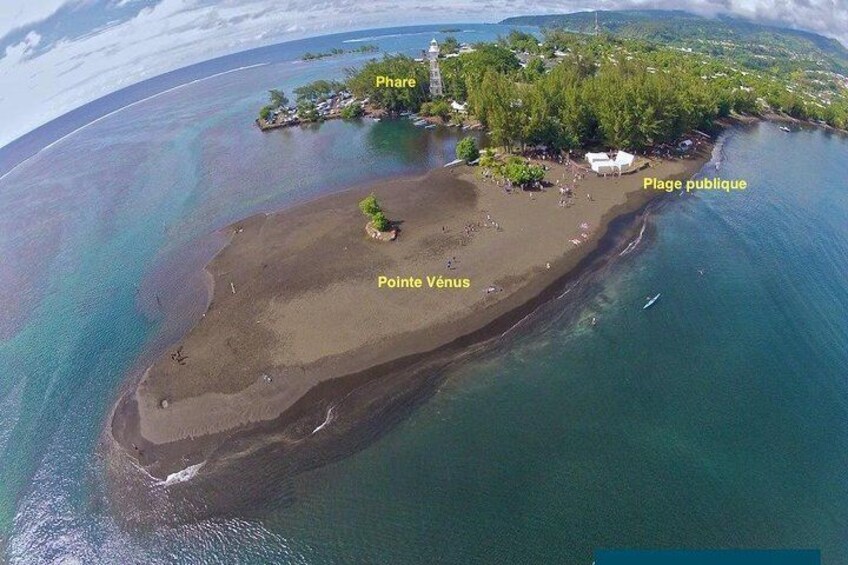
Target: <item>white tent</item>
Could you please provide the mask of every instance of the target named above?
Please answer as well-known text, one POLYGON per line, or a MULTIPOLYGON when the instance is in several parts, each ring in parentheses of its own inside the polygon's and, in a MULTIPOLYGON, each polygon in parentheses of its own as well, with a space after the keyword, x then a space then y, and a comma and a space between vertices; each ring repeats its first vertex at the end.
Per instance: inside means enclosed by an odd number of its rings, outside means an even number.
POLYGON ((606 174, 627 172, 632 166, 635 160, 635 156, 624 151, 618 151, 614 159, 610 158, 607 153, 586 153, 586 159, 590 164, 592 170, 599 174, 606 174))
POLYGON ((592 152, 586 154, 585 159, 591 164, 597 161, 609 161, 610 157, 605 153, 590 153, 592 152))
POLYGON ((599 174, 604 174, 604 175, 616 172, 618 170, 617 166, 613 160, 606 159, 608 160, 598 160, 593 162, 591 166, 593 171, 599 174))
POLYGON ((619 151, 616 156, 614 163, 618 168, 619 172, 624 172, 630 169, 634 162, 635 156, 624 151, 619 151))

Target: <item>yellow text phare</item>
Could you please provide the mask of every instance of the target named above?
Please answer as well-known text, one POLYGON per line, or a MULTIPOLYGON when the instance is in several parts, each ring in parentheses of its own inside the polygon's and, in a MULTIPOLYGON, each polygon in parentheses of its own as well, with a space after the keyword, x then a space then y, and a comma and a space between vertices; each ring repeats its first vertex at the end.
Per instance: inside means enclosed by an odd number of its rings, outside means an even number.
POLYGON ((468 289, 471 285, 470 279, 466 278, 460 278, 446 277, 439 275, 422 277, 403 277, 397 276, 391 277, 380 275, 377 279, 377 284, 378 288, 392 289, 420 289, 424 288, 433 289, 468 289))
POLYGON ((379 75, 375 79, 375 87, 400 88, 415 88, 417 84, 416 78, 395 78, 379 75))
POLYGON ((653 177, 648 177, 643 180, 643 189, 670 192, 685 190, 686 192, 690 192, 700 190, 721 191, 726 192, 746 190, 747 186, 747 182, 742 179, 723 179, 719 177, 690 179, 686 181, 670 179, 666 180, 653 177))

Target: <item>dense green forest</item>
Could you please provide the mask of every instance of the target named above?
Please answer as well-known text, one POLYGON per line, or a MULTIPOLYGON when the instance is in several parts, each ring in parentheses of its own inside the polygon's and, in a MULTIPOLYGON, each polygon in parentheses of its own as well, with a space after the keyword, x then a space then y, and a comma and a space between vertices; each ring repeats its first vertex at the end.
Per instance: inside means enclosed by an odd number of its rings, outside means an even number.
MULTIPOLYGON (((715 118, 729 115, 730 111, 751 112, 756 111, 756 99, 752 93, 703 83, 700 67, 688 64, 687 57, 672 52, 638 51, 605 39, 588 39, 553 31, 545 39, 546 48, 565 53, 548 72, 544 66, 534 72, 530 63, 515 73, 486 72, 481 80, 467 83, 469 108, 489 130, 494 142, 508 147, 536 145, 565 149, 597 144, 636 149, 672 140, 690 129, 710 129, 715 118)), ((504 43, 525 42, 528 38, 515 31, 504 43)))
MULTIPOLYGON (((597 144, 636 149, 672 140, 690 129, 710 129, 715 119, 735 113, 757 114, 774 109, 802 119, 819 119, 841 128, 848 126, 848 105, 844 96, 826 102, 790 86, 790 77, 778 77, 730 65, 720 59, 662 46, 642 40, 619 39, 608 35, 594 36, 547 28, 542 38, 515 30, 495 44, 475 44, 474 50, 440 61, 447 98, 468 102, 470 112, 488 129, 495 144, 517 149, 536 144, 565 149, 597 144)), ((448 105, 427 101, 427 66, 400 55, 369 62, 362 69, 349 71, 348 84, 355 96, 366 97, 391 110, 422 111, 426 114, 443 115, 448 105), (420 88, 414 90, 376 89, 373 78, 380 74, 417 77, 420 88)))
MULTIPOLYGON (((836 40, 808 32, 768 26, 728 17, 710 19, 680 11, 640 10, 636 11, 597 12, 597 21, 602 34, 644 45, 654 45, 703 56, 724 63, 728 74, 738 74, 743 71, 755 76, 746 76, 746 83, 757 83, 752 87, 776 110, 798 117, 825 121, 839 127, 845 128, 845 100, 848 83, 848 49, 836 40)), ((596 12, 583 12, 574 14, 510 18, 504 23, 516 25, 535 25, 547 30, 553 29, 591 35, 595 32, 596 12)))
MULTIPOLYGON (((561 149, 601 145, 636 150, 673 140, 693 129, 710 130, 717 119, 734 113, 752 115, 779 112, 801 119, 816 120, 845 130, 848 126, 848 79, 832 69, 848 68, 848 52, 840 44, 813 34, 767 27, 734 20, 709 20, 680 12, 599 12, 602 33, 584 33, 595 28, 595 13, 519 18, 508 22, 545 26, 540 36, 515 30, 493 43, 481 43, 461 50, 455 38, 446 38, 440 63, 445 97, 430 101, 427 64, 403 55, 388 55, 347 71, 345 83, 319 81, 294 90, 298 102, 314 102, 346 87, 357 100, 368 99, 371 105, 393 112, 417 112, 456 123, 478 121, 488 130, 494 143, 512 149, 541 145, 561 149), (377 88, 377 75, 417 79, 415 88, 377 88), (467 102, 468 115, 455 113, 449 101, 467 102), (770 54, 764 59, 758 56, 761 47, 770 54)), ((355 115, 358 105, 347 112, 355 115)))

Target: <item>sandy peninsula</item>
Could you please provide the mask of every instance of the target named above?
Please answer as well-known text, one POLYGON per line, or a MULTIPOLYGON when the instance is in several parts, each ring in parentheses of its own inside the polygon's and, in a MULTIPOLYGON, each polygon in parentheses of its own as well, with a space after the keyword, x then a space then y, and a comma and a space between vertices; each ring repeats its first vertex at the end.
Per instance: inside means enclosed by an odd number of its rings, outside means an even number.
POLYGON ((345 411, 342 399, 363 384, 403 368, 403 360, 419 358, 453 343, 455 351, 500 334, 534 300, 570 272, 597 247, 612 219, 639 209, 660 193, 642 190, 643 177, 689 178, 708 160, 710 145, 703 144, 693 155, 678 159, 651 160, 646 168, 632 174, 603 178, 590 173, 577 183, 573 204, 564 207, 555 181, 571 182, 575 172, 548 161, 545 191, 509 191, 481 178, 478 168, 466 166, 435 170, 421 177, 394 180, 325 197, 279 213, 252 217, 227 228, 231 241, 208 266, 210 299, 207 313, 183 339, 171 346, 118 402, 111 420, 112 437, 151 475, 161 478, 221 454, 233 438, 243 439, 250 430, 268 434, 305 417, 305 422, 285 433, 285 441, 303 441, 330 433, 345 411), (401 233, 394 243, 369 240, 357 201, 373 191, 389 217, 398 224, 401 233), (422 288, 390 288, 378 285, 380 277, 421 278, 422 288), (468 280, 457 288, 430 288, 431 279, 468 280))

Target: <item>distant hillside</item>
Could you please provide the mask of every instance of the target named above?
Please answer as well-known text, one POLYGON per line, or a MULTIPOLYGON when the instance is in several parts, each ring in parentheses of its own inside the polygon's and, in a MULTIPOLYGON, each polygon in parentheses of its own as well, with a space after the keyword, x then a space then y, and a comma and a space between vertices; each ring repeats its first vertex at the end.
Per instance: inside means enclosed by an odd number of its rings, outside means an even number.
MULTIPOLYGON (((836 40, 823 37, 814 33, 762 25, 727 17, 711 19, 680 11, 637 10, 633 11, 599 11, 598 18, 602 31, 619 37, 649 41, 677 47, 686 48, 739 62, 751 68, 781 72, 790 72, 796 70, 822 70, 848 74, 848 50, 836 40)), ((545 28, 558 28, 575 32, 590 33, 594 31, 595 19, 594 11, 561 15, 527 16, 509 18, 500 23, 507 25, 533 25, 545 28)))

